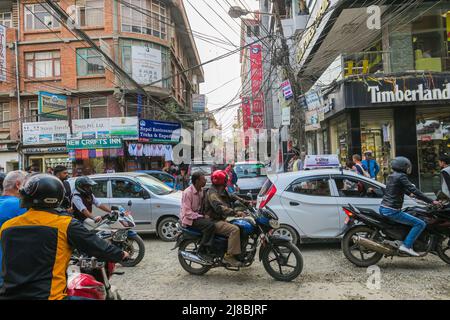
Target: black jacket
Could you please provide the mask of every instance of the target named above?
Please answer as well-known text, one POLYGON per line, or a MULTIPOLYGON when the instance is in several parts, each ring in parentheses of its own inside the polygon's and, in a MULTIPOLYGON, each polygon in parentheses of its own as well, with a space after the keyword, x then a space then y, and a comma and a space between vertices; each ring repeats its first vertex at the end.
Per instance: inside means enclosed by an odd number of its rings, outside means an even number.
POLYGON ((63 299, 66 295, 67 277, 66 273, 73 248, 104 261, 118 262, 122 260, 122 251, 117 247, 106 242, 87 230, 79 221, 63 213, 56 212, 40 211, 31 209, 24 214, 5 222, 0 230, 0 239, 3 251, 2 272, 5 284, 0 289, 0 299, 63 299))
POLYGON ((69 209, 71 206, 72 194, 70 184, 67 180, 63 181, 62 180, 65 190, 65 192, 64 199, 61 205, 61 208, 65 209, 69 209))
POLYGON ((427 197, 410 182, 406 174, 398 172, 394 172, 394 173, 388 176, 386 188, 381 204, 382 206, 391 208, 396 209, 401 209, 403 205, 404 199, 404 194, 408 195, 413 194, 420 200, 424 201, 432 204, 433 200, 427 197))

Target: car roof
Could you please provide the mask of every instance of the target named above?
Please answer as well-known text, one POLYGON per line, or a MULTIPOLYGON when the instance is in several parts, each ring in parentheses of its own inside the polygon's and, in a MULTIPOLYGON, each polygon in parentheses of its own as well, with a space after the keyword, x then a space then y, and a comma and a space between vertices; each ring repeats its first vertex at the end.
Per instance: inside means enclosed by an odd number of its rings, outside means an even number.
POLYGON ((170 174, 164 171, 156 170, 139 170, 135 172, 138 173, 142 173, 149 174, 154 173, 161 174, 170 175, 170 174))
MULTIPOLYGON (((132 178, 142 176, 148 176, 146 173, 142 172, 125 172, 121 173, 110 173, 98 174, 90 175, 87 177, 94 178, 105 178, 124 177, 128 177, 132 178)), ((75 179, 79 177, 73 177, 70 179, 75 179)))
POLYGON ((280 186, 283 190, 290 184, 295 180, 304 177, 308 177, 334 175, 343 175, 352 176, 365 181, 384 187, 384 185, 378 181, 367 178, 353 171, 349 170, 343 170, 336 168, 334 169, 325 169, 305 170, 293 172, 287 172, 275 174, 268 174, 268 178, 274 183, 278 186, 280 186))

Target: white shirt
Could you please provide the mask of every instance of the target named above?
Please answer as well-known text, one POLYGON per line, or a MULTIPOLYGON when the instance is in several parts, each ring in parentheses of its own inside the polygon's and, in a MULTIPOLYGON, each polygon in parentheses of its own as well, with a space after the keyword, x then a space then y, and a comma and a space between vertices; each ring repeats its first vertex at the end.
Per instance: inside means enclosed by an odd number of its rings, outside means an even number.
MULTIPOLYGON (((87 209, 83 202, 81 198, 81 194, 77 191, 75 191, 72 198, 72 204, 81 212, 86 209, 87 211, 87 209), (77 195, 79 196, 74 196, 77 195)), ((101 202, 93 195, 92 194, 93 205, 96 205, 94 206, 99 207, 101 204, 101 202)))

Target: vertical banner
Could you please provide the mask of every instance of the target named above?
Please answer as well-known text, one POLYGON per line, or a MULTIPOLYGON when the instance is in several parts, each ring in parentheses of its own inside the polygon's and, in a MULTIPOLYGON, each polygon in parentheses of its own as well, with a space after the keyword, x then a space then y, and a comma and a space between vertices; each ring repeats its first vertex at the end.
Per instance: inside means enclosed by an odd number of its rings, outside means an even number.
POLYGON ((250 100, 248 97, 244 97, 243 99, 242 97, 242 103, 241 105, 243 117, 243 127, 244 131, 248 130, 251 124, 251 111, 250 100))
POLYGON ((256 115, 257 120, 252 122, 252 127, 256 128, 260 128, 264 127, 264 122, 259 119, 263 118, 264 108, 264 96, 262 90, 263 75, 262 54, 262 44, 256 44, 251 46, 250 47, 250 61, 251 83, 251 90, 253 99, 252 112, 254 120, 256 115))
POLYGON ((142 96, 143 95, 139 94, 137 96, 137 115, 139 119, 142 117, 142 96))
POLYGON ((2 25, 0 25, 0 81, 5 82, 6 80, 6 27, 2 25))

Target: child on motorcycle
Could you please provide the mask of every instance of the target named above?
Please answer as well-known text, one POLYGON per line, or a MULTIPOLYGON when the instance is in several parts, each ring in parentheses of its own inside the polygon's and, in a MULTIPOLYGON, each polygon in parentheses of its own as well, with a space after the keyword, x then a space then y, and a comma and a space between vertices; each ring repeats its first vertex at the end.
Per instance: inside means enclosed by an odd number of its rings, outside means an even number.
POLYGON ((381 205, 379 210, 380 214, 396 222, 403 224, 413 226, 403 243, 400 247, 399 250, 412 256, 419 256, 419 254, 413 250, 413 245, 427 225, 424 221, 406 213, 401 211, 405 194, 409 195, 413 194, 417 198, 428 203, 432 203, 436 205, 441 203, 437 201, 434 201, 425 195, 410 182, 407 175, 411 174, 412 166, 410 160, 405 157, 396 157, 391 163, 391 167, 394 172, 388 176, 385 193, 382 200, 381 205))

